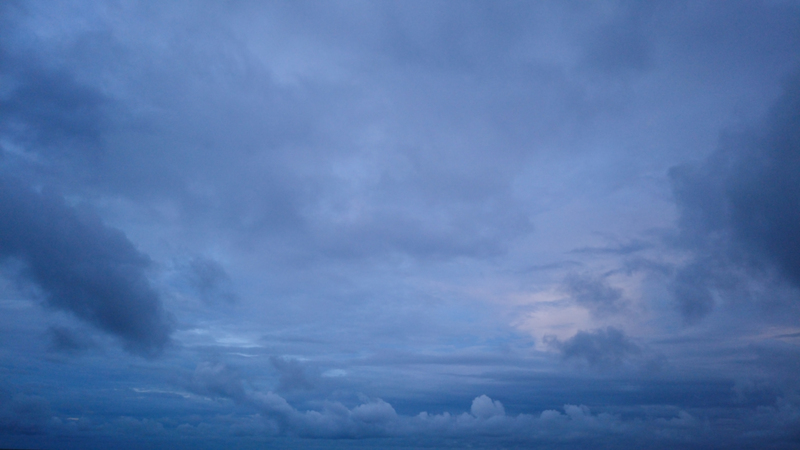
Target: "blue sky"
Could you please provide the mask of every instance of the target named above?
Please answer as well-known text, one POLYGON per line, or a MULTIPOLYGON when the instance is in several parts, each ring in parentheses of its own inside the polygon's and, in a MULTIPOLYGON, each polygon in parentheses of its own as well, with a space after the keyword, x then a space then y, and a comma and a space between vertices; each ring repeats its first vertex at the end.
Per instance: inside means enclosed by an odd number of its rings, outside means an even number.
POLYGON ((477 448, 795 448, 800 442, 800 177, 800 4, 791 1, 705 2, 238 2, 10 2, 0 5, 0 442, 2 448, 477 448))

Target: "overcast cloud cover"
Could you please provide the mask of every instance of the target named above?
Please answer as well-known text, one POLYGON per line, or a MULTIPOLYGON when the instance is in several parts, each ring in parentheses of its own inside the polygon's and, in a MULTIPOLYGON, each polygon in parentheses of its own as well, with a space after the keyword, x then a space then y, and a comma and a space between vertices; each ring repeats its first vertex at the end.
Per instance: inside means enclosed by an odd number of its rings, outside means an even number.
POLYGON ((0 17, 0 447, 23 448, 753 448, 791 449, 800 443, 800 2, 778 1, 565 2, 457 1, 204 2, 1 2, 0 17))

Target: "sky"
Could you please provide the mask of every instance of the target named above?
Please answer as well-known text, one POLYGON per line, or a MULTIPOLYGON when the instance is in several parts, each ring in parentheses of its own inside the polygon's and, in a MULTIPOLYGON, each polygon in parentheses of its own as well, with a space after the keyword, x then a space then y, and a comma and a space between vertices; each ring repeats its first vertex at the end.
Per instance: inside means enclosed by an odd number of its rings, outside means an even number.
POLYGON ((0 3, 0 447, 49 449, 160 448, 472 448, 499 449, 734 448, 788 449, 800 447, 800 93, 800 3, 793 1, 284 1, 85 1, 0 3))

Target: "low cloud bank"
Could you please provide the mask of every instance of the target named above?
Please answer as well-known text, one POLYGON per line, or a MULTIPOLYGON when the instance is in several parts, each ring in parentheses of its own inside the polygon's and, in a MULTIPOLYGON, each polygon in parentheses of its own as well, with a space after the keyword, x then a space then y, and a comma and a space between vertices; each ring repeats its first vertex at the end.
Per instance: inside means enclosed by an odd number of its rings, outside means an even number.
POLYGON ((425 412, 412 416, 398 414, 392 405, 380 398, 368 399, 351 408, 339 402, 325 402, 317 409, 303 411, 294 407, 283 397, 273 392, 251 390, 243 380, 235 376, 236 371, 222 364, 202 363, 197 369, 189 387, 201 395, 232 400, 237 404, 257 411, 264 422, 257 432, 306 438, 361 439, 370 438, 405 438, 423 436, 458 439, 465 438, 508 439, 526 442, 556 442, 570 445, 581 442, 635 442, 658 446, 678 444, 688 447, 722 441, 737 445, 743 442, 774 442, 777 449, 789 445, 796 434, 792 431, 800 422, 800 403, 788 397, 778 399, 774 406, 739 411, 736 416, 716 417, 709 410, 688 411, 672 406, 665 406, 656 412, 643 408, 634 415, 592 411, 589 406, 566 404, 561 410, 549 409, 536 414, 508 414, 500 401, 481 394, 473 400, 469 411, 458 414, 447 412, 436 414, 425 412), (726 437, 717 436, 721 431, 726 437))
MULTIPOLYGON (((465 442, 476 448, 527 448, 539 446, 546 448, 703 448, 723 446, 727 448, 796 448, 800 426, 800 398, 787 392, 771 405, 721 410, 714 408, 685 409, 669 405, 633 406, 602 410, 577 403, 535 413, 509 413, 501 401, 482 395, 474 398, 468 410, 461 412, 421 413, 414 415, 399 414, 391 404, 379 398, 366 398, 352 407, 336 401, 326 401, 311 409, 299 409, 277 393, 255 389, 235 369, 220 363, 201 363, 186 382, 183 391, 169 397, 173 401, 187 402, 185 412, 167 416, 106 416, 64 415, 42 398, 0 390, 0 429, 8 436, 39 436, 42 442, 61 442, 66 435, 76 442, 98 438, 169 441, 237 439, 265 443, 275 439, 297 443, 296 448, 312 448, 306 439, 331 439, 343 441, 325 443, 333 448, 355 445, 351 440, 365 440, 358 448, 414 448, 413 441, 420 439, 427 443, 446 442, 448 448, 465 442), (198 415, 198 404, 203 404, 207 413, 198 415), (227 412, 208 407, 214 403, 227 412)), ((152 395, 169 396, 170 391, 152 391, 152 395)))

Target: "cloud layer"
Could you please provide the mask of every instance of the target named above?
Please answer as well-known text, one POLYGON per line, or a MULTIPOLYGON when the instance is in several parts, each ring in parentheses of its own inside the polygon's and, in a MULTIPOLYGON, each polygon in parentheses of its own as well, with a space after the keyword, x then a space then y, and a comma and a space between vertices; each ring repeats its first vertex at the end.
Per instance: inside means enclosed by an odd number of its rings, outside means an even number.
POLYGON ((166 4, 74 0, 51 4, 0 2, 0 448, 224 448, 405 448, 795 448, 797 443, 800 292, 800 134, 800 7, 789 2, 624 2, 555 3, 410 1, 304 3, 174 2, 166 4))

